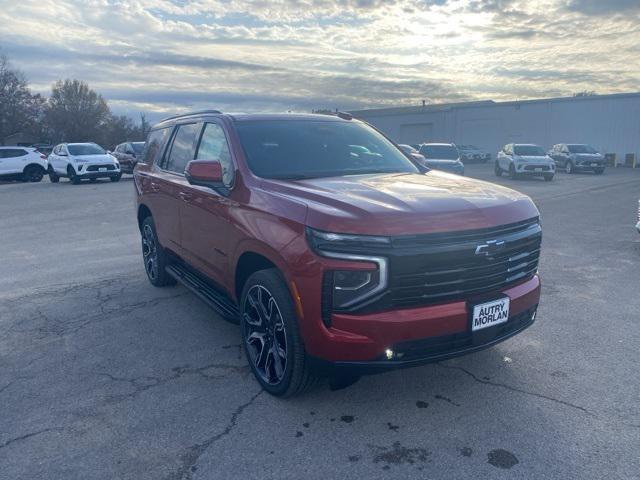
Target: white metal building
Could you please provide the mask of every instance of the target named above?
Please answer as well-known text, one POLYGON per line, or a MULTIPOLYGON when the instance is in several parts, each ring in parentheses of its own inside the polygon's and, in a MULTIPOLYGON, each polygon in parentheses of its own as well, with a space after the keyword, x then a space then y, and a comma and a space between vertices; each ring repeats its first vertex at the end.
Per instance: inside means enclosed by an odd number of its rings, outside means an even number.
POLYGON ((616 153, 618 163, 622 163, 626 153, 640 154, 640 93, 629 93, 505 102, 483 101, 476 102, 362 110, 349 112, 356 117, 367 121, 383 131, 398 143, 451 142, 458 144, 472 144, 490 153, 495 157, 496 152, 506 143, 536 143, 547 149, 557 143, 588 143, 603 153, 616 153))

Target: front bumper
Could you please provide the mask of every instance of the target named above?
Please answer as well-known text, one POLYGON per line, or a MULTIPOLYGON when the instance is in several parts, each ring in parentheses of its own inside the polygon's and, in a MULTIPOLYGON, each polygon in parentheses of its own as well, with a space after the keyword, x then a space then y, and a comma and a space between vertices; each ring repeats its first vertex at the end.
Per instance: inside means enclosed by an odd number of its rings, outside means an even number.
POLYGON ((329 375, 336 374, 357 375, 374 374, 396 369, 413 367, 444 360, 480 351, 504 341, 531 326, 535 320, 538 304, 516 315, 512 315, 506 323, 475 332, 466 332, 403 342, 389 346, 395 358, 389 359, 385 356, 369 361, 345 361, 329 362, 315 358, 311 359, 313 366, 319 371, 329 375))
POLYGON ((577 170, 589 170, 602 169, 606 168, 604 162, 585 162, 581 163, 578 163, 573 166, 577 170))
POLYGON ((304 335, 309 355, 326 368, 352 368, 370 371, 407 367, 473 352, 504 340, 523 330, 533 322, 533 314, 539 302, 540 294, 540 278, 536 275, 528 280, 514 286, 475 296, 464 300, 428 306, 365 314, 332 313, 331 327, 315 328, 304 335), (475 304, 492 300, 507 295, 510 299, 510 319, 503 324, 471 333, 471 313, 475 304), (391 360, 386 359, 386 349, 405 353, 391 360))
POLYGON ((75 166, 76 175, 80 178, 87 179, 106 178, 117 177, 121 175, 121 169, 114 165, 101 163, 100 164, 86 163, 75 166), (99 168, 113 168, 114 169, 100 171, 99 168))
POLYGON ((521 175, 542 176, 555 174, 555 164, 549 164, 545 163, 541 164, 529 163, 521 163, 516 165, 516 172, 521 175))

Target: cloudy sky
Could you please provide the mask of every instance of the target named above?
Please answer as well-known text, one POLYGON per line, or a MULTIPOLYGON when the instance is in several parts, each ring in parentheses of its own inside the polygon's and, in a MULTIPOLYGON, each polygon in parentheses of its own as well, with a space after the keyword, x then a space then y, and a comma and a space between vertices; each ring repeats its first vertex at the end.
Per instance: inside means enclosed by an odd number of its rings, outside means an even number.
POLYGON ((418 105, 423 98, 432 103, 485 99, 504 100, 562 96, 585 90, 608 93, 640 91, 640 0, 254 0, 96 0, 74 1, 52 0, 0 0, 0 51, 27 75, 33 89, 46 94, 57 78, 80 78, 102 93, 114 111, 133 115, 144 110, 154 118, 173 112, 206 107, 221 108, 228 111, 307 111, 318 108, 354 109, 392 105, 418 105))

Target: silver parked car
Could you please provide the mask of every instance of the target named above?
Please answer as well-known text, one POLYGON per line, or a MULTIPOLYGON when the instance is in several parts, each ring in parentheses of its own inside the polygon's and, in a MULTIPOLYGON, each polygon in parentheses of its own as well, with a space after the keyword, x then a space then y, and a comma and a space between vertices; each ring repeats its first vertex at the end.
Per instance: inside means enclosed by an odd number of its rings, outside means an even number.
POLYGON ((605 167, 605 158, 598 151, 588 144, 555 144, 548 154, 554 160, 558 168, 563 168, 568 173, 573 173, 577 171, 592 171, 596 174, 603 174, 605 167))

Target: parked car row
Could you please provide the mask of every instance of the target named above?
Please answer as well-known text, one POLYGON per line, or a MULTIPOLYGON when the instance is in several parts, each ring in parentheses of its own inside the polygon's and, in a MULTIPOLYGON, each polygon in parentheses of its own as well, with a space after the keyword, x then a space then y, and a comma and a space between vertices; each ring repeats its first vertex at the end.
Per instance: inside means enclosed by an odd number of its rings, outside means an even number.
POLYGON ((144 149, 145 142, 126 142, 117 146, 113 152, 106 151, 96 143, 61 143, 54 147, 43 144, 39 144, 29 147, 16 146, 0 147, 0 178, 20 180, 30 182, 40 182, 47 173, 51 182, 56 183, 62 178, 68 178, 74 185, 85 179, 95 181, 100 178, 108 178, 115 182, 120 180, 122 173, 132 174, 135 166, 144 149))

